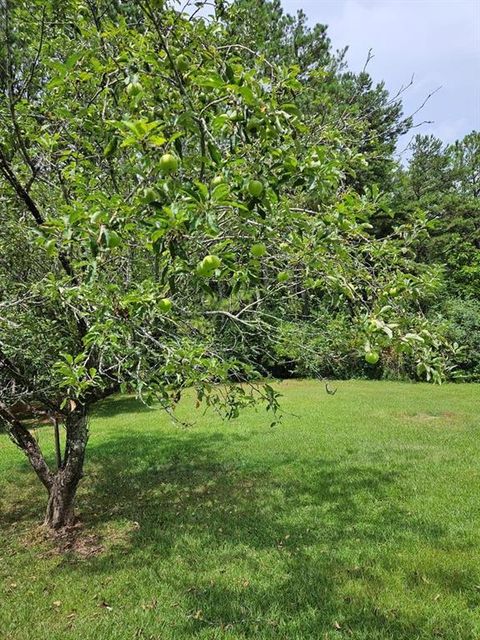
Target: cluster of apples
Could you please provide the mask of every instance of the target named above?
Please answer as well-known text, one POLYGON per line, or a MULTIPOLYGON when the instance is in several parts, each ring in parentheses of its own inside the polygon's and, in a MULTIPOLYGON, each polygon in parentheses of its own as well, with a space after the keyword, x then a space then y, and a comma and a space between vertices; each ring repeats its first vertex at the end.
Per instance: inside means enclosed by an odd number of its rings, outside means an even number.
MULTIPOLYGON (((162 173, 168 175, 175 173, 179 166, 179 161, 177 157, 170 153, 164 153, 159 160, 159 168, 162 173)), ((254 198, 258 198, 264 193, 264 186, 263 182, 257 179, 250 179, 246 184, 246 189, 249 195, 254 198)), ((224 182, 223 176, 217 175, 212 179, 211 183, 214 187, 224 182)))
MULTIPOLYGON (((198 264, 196 270, 197 275, 204 277, 211 277, 216 270, 221 266, 221 258, 213 254, 208 254, 198 264)), ((161 156, 159 163, 159 168, 161 172, 167 175, 173 174, 177 171, 179 164, 178 158, 171 153, 166 153, 161 156)), ((259 198, 262 194, 264 190, 264 185, 259 179, 250 179, 246 184, 246 189, 249 195, 253 198, 259 198)), ((250 252, 253 257, 258 259, 264 256, 268 252, 264 243, 256 243, 251 246, 250 252)), ((369 349, 365 354, 365 361, 371 365, 376 365, 380 358, 379 352, 369 349)), ((167 313, 170 311, 173 305, 169 298, 164 298, 160 300, 159 307, 162 312, 167 313)), ((277 277, 278 282, 282 283, 287 281, 290 278, 288 272, 280 272, 277 277)), ((213 178, 211 182, 212 186, 214 187, 225 182, 223 176, 219 175, 213 178)), ((389 290, 390 295, 395 296, 398 292, 396 286, 389 290)))
MULTIPOLYGON (((221 266, 221 258, 213 254, 209 254, 202 259, 197 266, 196 271, 197 275, 204 277, 211 277, 216 270, 221 266)), ((159 170, 166 175, 170 175, 176 172, 179 166, 179 161, 177 157, 170 153, 164 153, 159 160, 159 170)), ((262 194, 264 190, 264 185, 259 179, 250 179, 246 184, 246 189, 249 195, 254 198, 259 198, 262 194)), ((267 249, 264 243, 257 243, 251 246, 250 252, 253 258, 261 258, 266 254, 267 249)), ((170 311, 173 305, 169 298, 164 298, 160 300, 159 307, 162 312, 166 313, 170 311)), ((211 183, 213 187, 223 183, 224 179, 222 175, 217 175, 212 179, 211 183)))

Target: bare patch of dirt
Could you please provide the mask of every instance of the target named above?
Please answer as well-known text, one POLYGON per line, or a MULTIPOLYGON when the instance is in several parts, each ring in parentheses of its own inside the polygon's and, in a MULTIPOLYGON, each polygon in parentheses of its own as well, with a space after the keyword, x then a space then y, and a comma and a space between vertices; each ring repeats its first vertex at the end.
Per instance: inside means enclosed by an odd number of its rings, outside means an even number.
POLYGON ((438 420, 447 419, 452 420, 458 416, 453 412, 446 411, 436 414, 432 414, 427 412, 409 413, 405 412, 401 414, 401 417, 419 422, 429 422, 438 420))
POLYGON ((85 559, 101 554, 104 550, 101 537, 97 534, 85 532, 82 524, 79 520, 75 525, 63 528, 57 531, 49 531, 43 524, 29 530, 28 537, 24 542, 29 546, 39 546, 43 548, 41 556, 46 557, 59 554, 61 555, 69 553, 85 559))

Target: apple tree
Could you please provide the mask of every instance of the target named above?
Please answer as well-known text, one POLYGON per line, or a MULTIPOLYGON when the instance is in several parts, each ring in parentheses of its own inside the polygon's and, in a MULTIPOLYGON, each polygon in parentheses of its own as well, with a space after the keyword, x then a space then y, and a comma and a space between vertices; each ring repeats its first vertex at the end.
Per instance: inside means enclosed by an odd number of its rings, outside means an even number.
POLYGON ((186 387, 194 390, 198 400, 232 418, 243 406, 262 400, 275 412, 278 394, 262 378, 255 352, 270 350, 280 317, 294 317, 307 292, 331 298, 344 297, 357 310, 359 335, 377 332, 402 345, 411 343, 401 322, 386 327, 382 314, 392 314, 385 292, 392 281, 410 282, 395 299, 397 312, 426 279, 420 274, 408 276, 409 265, 399 246, 411 232, 380 242, 371 237, 363 209, 376 206, 374 200, 348 194, 343 185, 344 152, 311 141, 305 146, 306 132, 316 130, 296 106, 302 90, 297 68, 273 64, 259 54, 248 66, 239 55, 239 43, 225 44, 225 25, 215 19, 183 14, 158 1, 63 0, 0 1, 0 421, 15 444, 22 449, 48 494, 45 525, 57 529, 73 523, 75 494, 82 475, 88 436, 88 415, 93 404, 115 392, 130 390, 147 402, 157 401, 170 412, 186 387), (49 464, 30 430, 32 415, 51 418, 57 450, 56 465, 49 464), (58 422, 64 425, 64 439, 59 435, 58 422), (29 408, 28 420, 18 406, 29 408))

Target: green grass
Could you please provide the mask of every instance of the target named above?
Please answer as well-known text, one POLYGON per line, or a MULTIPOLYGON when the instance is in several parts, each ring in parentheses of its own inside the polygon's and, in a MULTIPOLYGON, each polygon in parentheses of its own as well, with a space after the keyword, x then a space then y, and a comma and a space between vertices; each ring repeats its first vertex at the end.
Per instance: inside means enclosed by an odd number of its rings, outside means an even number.
MULTIPOLYGON (((376 382, 339 382, 336 396, 328 396, 321 383, 293 381, 280 385, 287 414, 283 425, 271 429, 265 413, 249 411, 232 424, 222 424, 216 417, 198 415, 197 425, 186 430, 172 425, 163 413, 146 409, 127 398, 111 399, 98 408, 92 423, 86 475, 78 498, 84 524, 77 551, 62 554, 40 537, 34 525, 41 519, 45 498, 23 458, 4 436, 0 436, 0 640, 222 639, 323 639, 387 640, 442 639, 474 640, 480 637, 480 385, 431 386, 376 382), (102 553, 88 554, 101 544, 102 553)), ((193 413, 193 402, 186 399, 178 411, 184 418, 193 413)), ((38 430, 40 442, 46 445, 51 436, 48 426, 38 430)))

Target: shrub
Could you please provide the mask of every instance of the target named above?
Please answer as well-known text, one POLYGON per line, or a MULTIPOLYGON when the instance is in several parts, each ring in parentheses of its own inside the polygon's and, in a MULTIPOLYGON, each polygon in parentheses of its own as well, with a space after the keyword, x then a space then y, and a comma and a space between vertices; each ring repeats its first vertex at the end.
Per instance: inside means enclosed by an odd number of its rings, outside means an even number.
POLYGON ((453 358, 454 362, 457 367, 457 374, 467 381, 480 381, 480 301, 472 299, 451 299, 446 303, 444 312, 447 322, 447 334, 449 341, 458 343, 461 347, 457 352, 453 358))

